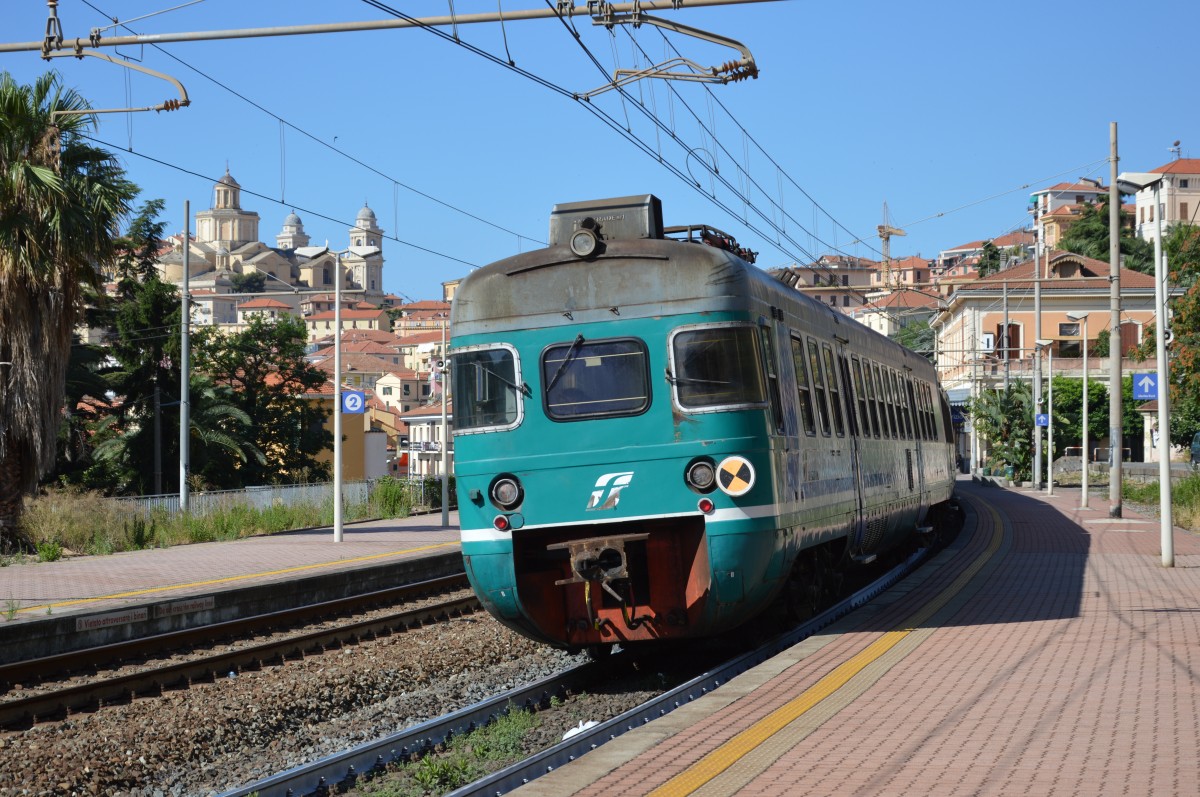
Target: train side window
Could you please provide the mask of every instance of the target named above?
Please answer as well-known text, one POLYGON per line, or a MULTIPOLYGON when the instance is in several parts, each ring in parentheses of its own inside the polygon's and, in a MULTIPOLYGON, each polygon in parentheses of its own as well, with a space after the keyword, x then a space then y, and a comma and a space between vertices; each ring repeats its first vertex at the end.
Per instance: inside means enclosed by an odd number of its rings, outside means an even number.
POLYGON ((808 371, 802 343, 797 337, 791 337, 791 343, 792 353, 796 377, 796 383, 803 427, 806 434, 815 436, 814 411, 808 377, 808 371))
POLYGON ((861 422, 862 436, 867 437, 872 435, 872 430, 868 408, 868 395, 865 390, 862 374, 862 365, 858 357, 852 356, 853 372, 853 386, 857 399, 861 422))
POLYGON ((900 439, 904 437, 902 422, 893 389, 890 369, 884 366, 880 372, 884 387, 884 391, 887 397, 887 403, 893 438, 900 439))
POLYGON ((891 376, 896 402, 898 416, 902 422, 904 437, 907 439, 913 439, 913 429, 911 417, 908 411, 908 405, 905 399, 901 378, 896 371, 892 371, 891 376))
POLYGON ((828 377, 830 402, 835 434, 840 437, 844 436, 844 425, 842 412, 841 393, 839 388, 837 371, 835 367, 833 353, 831 346, 823 343, 822 348, 826 373, 828 377))
POLYGON ((519 365, 514 351, 509 347, 457 350, 452 356, 453 383, 458 404, 455 417, 455 432, 515 427, 520 421, 523 404, 522 399, 527 390, 520 378, 519 365))
POLYGON ((724 325, 680 329, 673 335, 671 343, 672 371, 668 376, 680 406, 689 409, 714 410, 752 405, 761 406, 767 401, 766 388, 760 364, 759 343, 753 327, 745 325, 724 325))
POLYGON ((877 395, 877 402, 879 406, 879 413, 884 437, 894 437, 895 429, 895 425, 894 410, 887 401, 883 387, 883 381, 880 374, 880 366, 876 363, 872 363, 872 369, 874 380, 875 391, 877 395), (892 408, 891 420, 889 425, 888 410, 892 408))
POLYGON ((849 361, 844 353, 838 352, 837 357, 841 382, 844 390, 846 417, 850 435, 855 436, 859 435, 860 423, 857 414, 857 406, 850 369, 849 361))
POLYGON ((928 407, 928 387, 925 383, 921 383, 918 395, 919 402, 922 412, 922 417, 926 430, 926 439, 933 441, 936 437, 936 431, 930 422, 930 418, 927 407, 928 407))
POLYGON ((880 399, 877 395, 877 383, 872 378, 872 363, 864 360, 864 378, 867 389, 868 402, 872 418, 873 435, 878 438, 886 436, 886 413, 881 411, 879 404, 880 399))
POLYGON ((914 433, 916 439, 925 439, 926 437, 924 425, 917 406, 912 378, 909 377, 904 380, 906 389, 907 401, 914 424, 914 433))
POLYGON ((925 424, 929 424, 929 439, 936 442, 937 436, 937 427, 934 423, 934 411, 932 411, 932 403, 929 396, 931 396, 928 383, 920 386, 920 394, 924 403, 925 415, 925 424))
POLYGON ((829 437, 831 432, 827 393, 820 358, 818 345, 810 336, 807 340, 807 345, 815 396, 816 409, 823 435, 829 437))
POLYGON ((650 402, 647 351, 644 342, 634 339, 585 340, 581 334, 573 341, 550 346, 542 354, 543 403, 548 417, 555 420, 567 420, 640 414, 648 408, 650 402))
POLYGON ((777 434, 784 432, 784 423, 778 373, 778 362, 772 337, 773 328, 760 324, 759 329, 762 346, 763 359, 769 387, 771 410, 777 434))
POLYGON ((944 428, 947 430, 946 436, 946 440, 951 440, 950 432, 952 421, 950 408, 945 394, 939 391, 938 398, 944 428))

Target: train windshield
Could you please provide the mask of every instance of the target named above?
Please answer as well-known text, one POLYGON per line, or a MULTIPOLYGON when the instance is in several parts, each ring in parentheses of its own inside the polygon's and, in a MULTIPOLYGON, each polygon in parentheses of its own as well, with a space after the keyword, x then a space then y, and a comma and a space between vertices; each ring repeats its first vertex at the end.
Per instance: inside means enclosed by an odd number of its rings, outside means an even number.
POLYGON ((626 339, 591 341, 579 334, 572 342, 549 346, 542 355, 543 398, 547 414, 551 419, 564 420, 639 414, 649 406, 649 385, 646 347, 640 340, 626 339))
POLYGON ((518 423, 520 411, 520 396, 527 390, 519 382, 514 352, 507 348, 490 348, 456 352, 453 357, 453 386, 455 395, 454 422, 456 431, 481 428, 508 427, 518 423))
POLYGON ((674 372, 671 376, 679 403, 683 407, 709 409, 719 407, 753 404, 760 405, 767 401, 756 332, 753 326, 709 326, 677 331, 672 342, 672 355, 674 372))

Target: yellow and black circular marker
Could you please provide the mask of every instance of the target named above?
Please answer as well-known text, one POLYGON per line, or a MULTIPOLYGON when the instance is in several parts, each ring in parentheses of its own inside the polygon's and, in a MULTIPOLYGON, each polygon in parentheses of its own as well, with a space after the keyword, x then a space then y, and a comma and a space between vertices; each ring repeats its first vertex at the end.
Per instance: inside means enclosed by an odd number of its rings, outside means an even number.
POLYGON ((728 495, 736 497, 746 494, 753 486, 755 479, 755 471, 749 460, 741 456, 729 456, 719 464, 717 471, 717 479, 720 489, 728 495))

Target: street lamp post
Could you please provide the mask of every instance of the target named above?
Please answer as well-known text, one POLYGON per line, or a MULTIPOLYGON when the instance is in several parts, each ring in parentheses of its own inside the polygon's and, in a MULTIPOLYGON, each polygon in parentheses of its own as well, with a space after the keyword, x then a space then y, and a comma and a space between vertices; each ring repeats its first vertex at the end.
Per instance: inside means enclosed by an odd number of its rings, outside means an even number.
POLYGON ((1053 394, 1053 352, 1052 348, 1053 340, 1047 339, 1039 339, 1034 342, 1040 348, 1044 348, 1047 354, 1048 366, 1047 415, 1048 420, 1047 427, 1047 446, 1046 457, 1047 487, 1046 491, 1047 495, 1053 495, 1053 423, 1054 417, 1053 394))
POLYGON ((1081 500, 1080 508, 1085 509, 1089 508, 1089 466, 1090 462, 1089 449, 1088 412, 1089 407, 1088 386, 1088 341, 1087 312, 1066 313, 1069 320, 1082 322, 1083 373, 1082 377, 1083 385, 1082 408, 1082 441, 1081 500))
POLYGON ((1116 180, 1121 193, 1134 194, 1146 188, 1153 188, 1153 214, 1156 225, 1154 248, 1155 303, 1156 317, 1155 325, 1159 419, 1158 423, 1159 439, 1160 523, 1161 554, 1163 567, 1174 567, 1172 496, 1172 487, 1170 477, 1170 405, 1169 370, 1166 354, 1166 306, 1165 271, 1162 254, 1162 208, 1160 204, 1160 191, 1163 175, 1159 173, 1141 173, 1134 172, 1120 174, 1116 180))

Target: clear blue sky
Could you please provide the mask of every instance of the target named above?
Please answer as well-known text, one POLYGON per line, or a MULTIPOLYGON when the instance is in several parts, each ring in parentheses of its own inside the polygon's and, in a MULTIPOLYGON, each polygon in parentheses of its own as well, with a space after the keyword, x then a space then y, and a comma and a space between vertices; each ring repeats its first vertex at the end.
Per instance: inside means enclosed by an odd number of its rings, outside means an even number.
MULTIPOLYGON (((769 268, 836 250, 876 259, 883 202, 908 237, 892 239, 892 256, 925 255, 1022 227, 1030 191, 1085 176, 1108 180, 1109 122, 1119 123, 1121 170, 1146 171, 1169 162, 1171 142, 1180 139, 1184 157, 1200 157, 1200 105, 1195 98, 1197 60, 1189 38, 1200 28, 1200 3, 1190 0, 1064 4, 1029 2, 784 2, 658 12, 659 16, 739 40, 750 48, 762 72, 758 79, 724 86, 646 80, 628 87, 686 146, 685 150, 612 91, 592 102, 656 154, 652 158, 571 99, 425 31, 411 30, 174 44, 123 49, 121 54, 181 80, 194 104, 176 113, 106 114, 96 136, 114 146, 146 198, 165 198, 170 231, 182 230, 184 199, 194 211, 212 206, 212 184, 227 167, 244 188, 243 207, 261 214, 261 239, 272 244, 286 214, 295 207, 314 243, 345 247, 348 227, 365 199, 387 232, 384 288, 414 299, 439 298, 441 282, 545 241, 553 203, 645 193, 661 197, 667 224, 707 223, 731 233, 769 268), (697 178, 699 191, 658 162, 656 156, 697 178), (724 187, 702 168, 715 152, 724 187)), ((568 91, 587 92, 606 81, 560 21, 544 21, 461 26, 460 38, 507 61, 505 46, 517 65, 568 91)), ((386 18, 367 3, 210 0, 129 25, 142 34, 386 18)), ((175 95, 169 84, 93 59, 58 58, 52 64, 98 108, 153 105, 175 95)), ((663 36, 648 26, 609 33, 578 19, 581 40, 606 69, 646 65, 634 42, 658 62, 668 57, 663 36)), ((113 14, 125 21, 185 0, 61 0, 58 11, 66 38, 82 36, 113 14)), ((8 0, 0 42, 37 41, 45 33, 46 3, 8 0)), ((735 52, 671 34, 669 39, 684 56, 707 66, 734 58, 735 52)), ((0 53, 0 67, 26 83, 49 67, 34 53, 0 53)), ((447 14, 447 2, 403 3, 403 12, 419 17, 447 14)), ((458 14, 496 11, 495 3, 459 1, 458 14)), ((504 10, 545 7, 536 0, 502 0, 504 10)))

